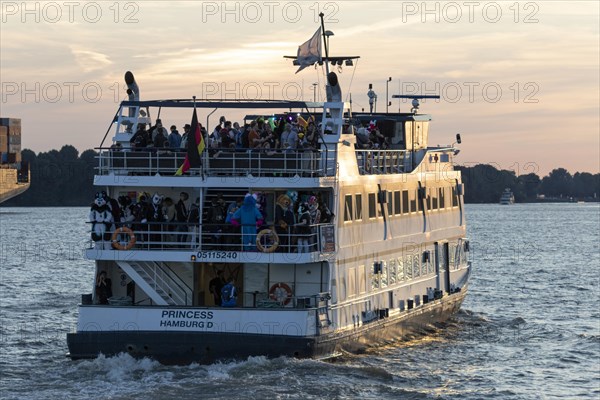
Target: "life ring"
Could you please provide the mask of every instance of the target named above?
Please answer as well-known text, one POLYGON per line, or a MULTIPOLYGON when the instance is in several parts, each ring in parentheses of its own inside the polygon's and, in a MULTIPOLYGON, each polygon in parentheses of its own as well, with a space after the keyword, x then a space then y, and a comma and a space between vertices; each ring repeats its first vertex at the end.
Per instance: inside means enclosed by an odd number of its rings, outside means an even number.
POLYGON ((117 250, 130 250, 134 246, 136 242, 136 238, 134 232, 130 228, 124 227, 120 227, 115 230, 112 235, 111 240, 113 248, 117 250), (126 234, 129 236, 129 240, 126 245, 122 245, 118 239, 119 234, 126 234))
POLYGON ((272 286, 269 291, 269 298, 273 300, 277 301, 283 305, 287 305, 291 300, 292 294, 292 290, 286 283, 280 282, 273 285, 272 286))
POLYGON ((259 251, 266 253, 271 253, 275 251, 278 247, 279 243, 279 238, 275 230, 271 229, 264 229, 257 234, 256 241, 256 245, 259 251))

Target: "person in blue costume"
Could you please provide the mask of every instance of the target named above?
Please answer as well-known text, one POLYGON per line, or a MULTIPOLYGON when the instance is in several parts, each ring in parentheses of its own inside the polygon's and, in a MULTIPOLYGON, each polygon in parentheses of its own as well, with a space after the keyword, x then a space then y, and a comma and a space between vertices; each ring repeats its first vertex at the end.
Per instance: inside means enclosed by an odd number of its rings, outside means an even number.
POLYGON ((247 193, 242 205, 233 215, 231 221, 234 226, 241 226, 243 251, 256 251, 256 234, 257 226, 261 226, 263 223, 263 217, 260 211, 256 207, 256 199, 251 195, 247 193))
POLYGON ((236 307, 237 303, 237 290, 235 287, 235 281, 232 276, 228 281, 228 283, 223 286, 221 290, 221 307, 236 307))

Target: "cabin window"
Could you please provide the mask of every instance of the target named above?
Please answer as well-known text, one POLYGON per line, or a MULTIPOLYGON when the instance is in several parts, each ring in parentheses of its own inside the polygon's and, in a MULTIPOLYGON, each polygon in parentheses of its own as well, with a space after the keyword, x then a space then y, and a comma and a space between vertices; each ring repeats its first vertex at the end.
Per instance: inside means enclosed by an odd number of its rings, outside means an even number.
POLYGON ((437 211, 438 207, 437 188, 432 188, 431 192, 432 200, 432 209, 437 211))
POLYGON ((380 264, 380 284, 381 288, 384 288, 388 286, 388 272, 387 265, 385 261, 381 261, 380 264))
POLYGON ((389 285, 394 285, 396 282, 396 263, 394 259, 393 259, 388 262, 388 279, 389 285))
POLYGON ((344 217, 344 221, 352 221, 353 215, 352 195, 346 195, 345 198, 344 217))
POLYGON ((400 215, 401 213, 401 198, 400 191, 395 191, 394 194, 394 214, 396 215, 400 215))
POLYGON ((371 286, 371 290, 379 289, 380 285, 380 281, 379 283, 381 268, 381 263, 379 262, 375 262, 372 269, 371 270, 370 274, 371 286))
POLYGON ((396 265, 397 281, 399 282, 404 280, 405 279, 404 266, 403 260, 400 256, 400 258, 397 258, 396 265))
POLYGON ((412 256, 410 255, 406 255, 404 261, 404 271, 405 279, 409 280, 412 279, 413 274, 412 273, 412 256))
POLYGON ((427 189, 426 206, 427 210, 431 210, 431 206, 432 202, 431 196, 430 189, 427 189))
POLYGON ((420 259, 419 255, 415 254, 414 256, 413 254, 413 277, 418 277, 421 275, 420 264, 420 259))
POLYGON ((443 188, 439 188, 439 207, 440 209, 444 209, 445 207, 445 188, 441 187, 443 188))
POLYGON ((369 193, 368 196, 369 218, 376 218, 377 214, 376 201, 376 197, 375 193, 369 193))
POLYGON ((352 267, 348 269, 347 290, 347 296, 348 298, 353 297, 356 295, 356 267, 352 267))
POLYGON ((393 199, 393 194, 391 191, 387 191, 387 205, 388 215, 390 216, 394 215, 394 211, 393 206, 394 206, 393 199))
POLYGON ((403 190, 405 191, 402 191, 402 213, 404 214, 408 214, 409 212, 409 195, 407 190, 403 190))
POLYGON ((355 197, 356 206, 356 210, 355 219, 358 220, 362 220, 362 194, 356 194, 355 197))

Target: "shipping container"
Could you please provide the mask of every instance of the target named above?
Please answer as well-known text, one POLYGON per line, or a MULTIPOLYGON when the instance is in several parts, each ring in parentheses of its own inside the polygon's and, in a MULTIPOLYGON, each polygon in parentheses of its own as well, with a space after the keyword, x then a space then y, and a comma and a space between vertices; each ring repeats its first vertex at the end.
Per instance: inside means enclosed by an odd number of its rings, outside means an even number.
POLYGON ((21 125, 21 119, 17 118, 0 118, 0 125, 10 127, 14 127, 18 126, 20 129, 21 125))
POLYGON ((7 153, 8 151, 8 128, 4 126, 0 126, 0 153, 7 153))
POLYGON ((21 162, 21 154, 19 153, 8 153, 8 163, 11 164, 21 162))

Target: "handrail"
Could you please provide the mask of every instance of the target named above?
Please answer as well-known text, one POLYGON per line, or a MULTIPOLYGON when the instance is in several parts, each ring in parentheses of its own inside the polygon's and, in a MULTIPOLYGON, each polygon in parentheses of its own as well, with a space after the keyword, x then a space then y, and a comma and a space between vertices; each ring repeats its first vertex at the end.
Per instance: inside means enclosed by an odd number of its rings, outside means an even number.
POLYGON ((113 119, 109 125, 109 126, 104 136, 100 145, 100 147, 102 147, 111 129, 114 122, 118 119, 119 111, 120 110, 118 110, 113 118, 113 119))
MULTIPOLYGON (((170 265, 165 262, 163 262, 163 265, 176 277, 185 287, 187 289, 191 292, 193 292, 193 290, 178 274, 174 271, 173 270, 170 265)), ((187 292, 186 295, 187 297, 187 292)))
MULTIPOLYGON (((153 262, 153 263, 157 269, 158 268, 164 275, 169 277, 170 281, 171 281, 176 285, 177 285, 184 295, 184 300, 186 305, 188 304, 187 299, 187 293, 185 289, 169 274, 163 269, 159 263, 155 262, 153 262)), ((168 286, 168 281, 165 280, 165 282, 168 286)), ((172 271, 171 271, 171 272, 175 273, 172 271)))
MULTIPOLYGON (((205 151, 202 156, 202 165, 198 168, 192 168, 191 171, 198 171, 209 176, 215 175, 220 176, 231 174, 239 175, 251 174, 255 176, 307 176, 311 177, 330 176, 335 175, 334 165, 336 150, 326 145, 319 149, 306 148, 290 149, 267 149, 263 148, 255 149, 212 148, 205 151)), ((182 149, 146 147, 141 149, 109 148, 95 148, 100 151, 96 157, 99 161, 97 169, 99 175, 106 175, 110 173, 155 175, 156 173, 165 174, 174 174, 184 162, 186 153, 182 149)))
MULTIPOLYGON (((136 238, 136 242, 133 248, 137 251, 142 250, 181 251, 185 249, 238 252, 238 251, 257 252, 254 242, 249 245, 241 240, 246 235, 257 236, 263 229, 273 229, 273 224, 267 224, 251 232, 245 232, 231 224, 212 224, 200 222, 159 222, 151 221, 147 222, 134 221, 126 222, 110 223, 117 227, 128 227, 132 229, 136 238)), ((282 233, 280 229, 277 234, 279 238, 277 253, 288 253, 297 252, 302 253, 327 252, 321 240, 322 228, 328 226, 335 227, 333 223, 307 225, 308 231, 302 234, 295 232, 292 226, 282 233), (303 239, 302 243, 299 239, 303 239)), ((109 238, 112 231, 108 230, 104 235, 109 238)), ((94 241, 90 240, 90 249, 94 247, 94 241)), ((98 241, 104 248, 103 241, 98 241)), ((94 224, 89 220, 86 224, 94 224)), ((104 239, 104 243, 110 241, 104 239)), ((247 226, 256 227, 252 224, 247 226)))
MULTIPOLYGON (((157 274, 157 269, 159 269, 162 274, 166 276, 166 272, 161 269, 156 262, 151 262, 150 267, 153 273, 153 278, 156 283, 162 282, 162 286, 161 289, 166 286, 172 293, 167 293, 172 299, 174 294, 177 297, 181 300, 185 301, 186 306, 187 304, 187 295, 180 286, 180 288, 184 293, 184 298, 174 290, 172 288, 167 280, 161 275, 157 274)), ((145 264, 148 265, 148 263, 145 264)))

